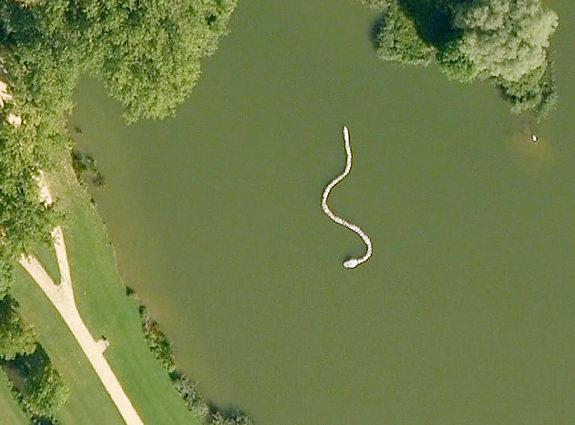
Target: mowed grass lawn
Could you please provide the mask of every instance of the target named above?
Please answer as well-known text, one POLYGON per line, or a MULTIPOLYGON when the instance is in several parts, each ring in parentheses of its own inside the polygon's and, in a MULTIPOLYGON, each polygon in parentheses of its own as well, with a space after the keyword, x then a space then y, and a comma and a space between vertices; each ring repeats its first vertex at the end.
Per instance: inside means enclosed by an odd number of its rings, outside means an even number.
POLYGON ((27 425, 28 421, 13 398, 8 386, 7 378, 4 372, 0 368, 0 424, 5 425, 27 425))
MULTIPOLYGON (((118 273, 112 247, 104 226, 84 189, 78 184, 69 165, 59 168, 58 176, 49 175, 49 184, 54 197, 59 200, 58 205, 67 216, 64 232, 70 262, 76 300, 81 315, 93 336, 98 338, 104 335, 111 344, 105 355, 134 406, 146 424, 157 425, 200 424, 192 416, 177 392, 172 387, 166 372, 150 351, 143 336, 140 319, 135 302, 125 295, 125 287, 118 273)), ((38 287, 20 267, 17 271, 16 282, 12 292, 21 305, 21 312, 26 321, 34 326, 42 343, 70 389, 69 400, 56 416, 63 424, 100 425, 122 425, 123 421, 92 368, 63 321, 38 287)), ((48 273, 54 275, 53 262, 48 273)))

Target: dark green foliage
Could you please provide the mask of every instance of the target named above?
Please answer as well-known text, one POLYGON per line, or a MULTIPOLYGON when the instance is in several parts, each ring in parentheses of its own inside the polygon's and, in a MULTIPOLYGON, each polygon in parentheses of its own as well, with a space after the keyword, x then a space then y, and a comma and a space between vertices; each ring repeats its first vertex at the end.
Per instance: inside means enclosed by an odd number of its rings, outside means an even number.
POLYGON ((23 322, 17 312, 18 303, 8 295, 0 303, 0 367, 10 371, 10 388, 13 395, 33 424, 50 425, 59 425, 52 415, 67 399, 67 391, 59 375, 53 368, 47 354, 39 344, 35 332, 23 322))
POLYGON ((0 294, 9 286, 13 262, 23 252, 31 252, 40 243, 51 243, 50 231, 61 218, 53 208, 45 206, 40 200, 38 184, 35 179, 41 169, 48 169, 54 166, 54 158, 67 149, 69 145, 65 127, 65 115, 70 108, 72 89, 68 76, 62 72, 52 58, 48 57, 44 61, 42 50, 25 44, 13 54, 5 50, 0 51, 6 68, 11 70, 9 80, 7 75, 0 76, 1 80, 9 83, 9 89, 15 100, 6 104, 0 112, 0 240, 2 246, 0 273, 0 294), (23 124, 18 129, 6 124, 4 117, 10 111, 22 116, 23 124))
POLYGON ((61 407, 66 401, 68 397, 68 389, 65 387, 61 378, 57 371, 51 367, 47 367, 40 373, 27 381, 27 385, 23 394, 24 401, 30 411, 34 414, 42 417, 51 415, 61 407))
MULTIPOLYGON (((139 118, 162 118, 173 113, 176 106, 183 101, 197 81, 200 73, 200 60, 216 50, 219 38, 227 32, 227 23, 237 0, 157 0, 153 1, 119 0, 51 0, 25 9, 12 0, 3 0, 0 8, 3 18, 4 43, 21 48, 24 41, 31 46, 52 57, 51 61, 58 63, 63 71, 70 72, 74 76, 81 72, 87 72, 104 80, 112 95, 123 103, 127 120, 133 121, 139 118)), ((40 57, 34 65, 41 64, 49 58, 40 57)))
POLYGON ((413 20, 402 11, 397 2, 391 1, 385 10, 381 19, 377 37, 375 41, 377 52, 380 58, 384 60, 396 61, 403 64, 412 65, 426 65, 430 62, 433 52, 433 48, 419 36, 413 20))
POLYGON ((66 402, 68 395, 68 390, 65 386, 59 374, 53 367, 48 356, 42 347, 38 346, 32 354, 17 356, 15 359, 8 362, 6 366, 18 372, 19 377, 19 381, 15 386, 19 401, 21 402, 30 416, 39 420, 43 418, 49 418, 66 402))
POLYGON ((184 375, 177 371, 170 373, 170 378, 174 386, 186 403, 187 406, 193 416, 204 422, 208 421, 210 416, 210 406, 202 397, 196 384, 184 375))
POLYGON ((92 174, 92 180, 93 184, 99 187, 103 186, 105 182, 104 176, 99 169, 95 160, 91 155, 81 152, 73 148, 72 153, 72 165, 79 182, 83 182, 83 178, 88 174, 92 174))
MULTIPOLYGON (((60 425, 59 421, 52 417, 38 416, 29 411, 29 410, 23 401, 22 395, 20 391, 16 389, 15 385, 9 380, 11 379, 6 379, 6 384, 14 399, 19 405, 30 421, 30 425, 60 425)), ((10 369, 5 363, 3 364, 0 363, 0 374, 4 374, 6 371, 3 369, 10 369)), ((1 414, 0 418, 2 418, 1 414)))
POLYGON ((546 62, 549 39, 557 27, 557 14, 543 9, 540 0, 480 0, 468 3, 456 3, 452 7, 453 25, 461 31, 459 50, 475 65, 478 79, 499 78, 514 83, 546 62))
MULTIPOLYGON (((216 50, 218 40, 227 30, 227 23, 237 0, 0 0, 0 80, 7 83, 13 99, 0 110, 0 301, 5 297, 12 277, 12 267, 19 255, 33 251, 38 244, 51 242, 50 232, 62 218, 54 209, 41 203, 36 179, 41 170, 49 171, 58 165, 53 158, 64 158, 72 144, 67 132, 66 118, 72 107, 73 90, 80 75, 86 73, 102 78, 111 92, 124 106, 126 118, 131 121, 141 118, 162 118, 171 114, 190 92, 200 75, 200 60, 216 50), (5 122, 5 118, 11 111, 22 118, 22 126, 15 128, 5 122)), ((0 318, 0 349, 12 368, 18 371, 22 385, 14 388, 35 423, 50 423, 52 413, 66 401, 67 390, 42 348, 38 346, 33 354, 15 355, 32 351, 35 344, 33 333, 16 319, 11 309, 6 309, 4 323, 0 318)), ((142 310, 144 329, 152 350, 171 374, 175 371, 171 345, 156 323, 142 310)), ((202 417, 210 418, 209 409, 188 379, 180 375, 177 382, 192 411, 202 417)), ((77 173, 93 172, 96 184, 104 182, 92 157, 75 152, 74 165, 77 173)))
POLYGON ((534 110, 537 114, 539 118, 544 118, 556 107, 558 96, 552 70, 554 64, 549 61, 525 75, 518 81, 514 82, 502 80, 497 83, 502 95, 512 106, 512 112, 519 113, 529 110, 534 110))
POLYGON ((94 0, 92 9, 96 11, 87 15, 86 23, 95 20, 98 24, 92 34, 92 46, 100 51, 96 66, 113 95, 125 105, 127 118, 131 121, 141 117, 160 118, 173 113, 176 105, 182 102, 195 84, 200 74, 200 59, 212 53, 216 48, 219 37, 227 31, 227 21, 235 6, 235 0, 205 0, 201 1, 179 0, 163 0, 146 2, 121 0, 111 1, 94 0))
POLYGON ((36 349, 37 344, 36 339, 36 335, 32 329, 23 323, 16 311, 17 305, 16 301, 7 295, 0 303, 0 359, 9 360, 14 359, 17 355, 30 354, 36 349))
POLYGON ((437 53, 436 57, 441 71, 445 74, 448 79, 463 83, 469 83, 473 82, 477 73, 475 66, 461 51, 459 45, 459 40, 454 40, 442 46, 442 47, 437 53))
POLYGON ((171 344, 167 337, 161 330, 157 322, 151 319, 145 306, 141 305, 138 308, 142 322, 142 328, 146 339, 151 350, 159 361, 160 361, 168 372, 171 373, 175 371, 175 363, 171 344))
POLYGON ((53 418, 43 417, 33 417, 32 420, 32 425, 60 425, 60 422, 53 418))
POLYGON ((43 0, 15 0, 20 3, 24 6, 32 6, 38 3, 43 0))
MULTIPOLYGON (((80 74, 87 73, 103 79, 114 97, 123 103, 127 119, 131 121, 140 118, 161 118, 171 114, 192 88, 200 74, 200 60, 215 51, 219 39, 227 30, 227 22, 237 0, 159 0, 149 1, 127 0, 0 0, 0 62, 8 74, 0 73, 0 79, 8 84, 14 98, 0 112, 0 299, 7 293, 12 277, 12 265, 21 252, 32 252, 38 243, 50 243, 50 231, 61 218, 53 209, 42 204, 39 200, 37 183, 34 179, 42 169, 48 171, 56 166, 53 158, 62 158, 72 144, 67 132, 66 118, 72 107, 72 94, 80 74), (23 125, 14 129, 4 121, 10 111, 22 117, 23 125)), ((103 175, 95 173, 95 184, 103 184, 103 175)))
MULTIPOLYGON (((7 295, 12 277, 12 256, 7 251, 2 251, 0 254, 0 299, 2 299, 7 295)), ((0 245, 2 244, 0 241, 0 245)))
POLYGON ((41 154, 36 147, 33 138, 36 131, 29 131, 23 126, 18 129, 13 129, 4 124, 0 124, 0 242, 2 250, 0 257, 0 297, 8 287, 11 280, 12 263, 22 252, 31 252, 38 243, 51 243, 50 231, 60 217, 53 209, 44 205, 39 198, 38 182, 33 178, 38 175, 41 154))
POLYGON ((383 8, 382 23, 375 38, 376 49, 380 58, 407 64, 427 64, 434 54, 443 73, 450 79, 464 83, 480 80, 489 80, 496 84, 514 113, 532 110, 541 118, 551 110, 558 99, 548 56, 549 40, 558 25, 557 16, 554 12, 543 9, 540 0, 361 0, 373 8, 383 8))
POLYGON ((234 410, 228 413, 224 413, 220 411, 213 413, 211 421, 211 425, 251 425, 253 424, 250 418, 243 414, 242 412, 234 410))

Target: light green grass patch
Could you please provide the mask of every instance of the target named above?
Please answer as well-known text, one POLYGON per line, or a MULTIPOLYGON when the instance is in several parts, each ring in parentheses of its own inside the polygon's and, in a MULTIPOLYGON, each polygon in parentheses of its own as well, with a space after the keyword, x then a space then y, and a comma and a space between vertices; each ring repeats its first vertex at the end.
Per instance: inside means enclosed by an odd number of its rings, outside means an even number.
POLYGON ((16 273, 16 282, 12 292, 20 304, 20 312, 26 323, 33 325, 39 337, 40 342, 48 353, 56 369, 62 376, 66 385, 70 390, 69 398, 63 408, 58 412, 57 417, 65 424, 69 423, 123 425, 123 421, 82 351, 64 322, 40 289, 24 270, 18 269, 16 273))
POLYGON ((10 389, 10 385, 4 372, 0 367, 0 424, 13 425, 27 425, 28 422, 24 414, 12 396, 10 389))
POLYGON ((59 284, 60 280, 60 274, 54 249, 53 247, 40 247, 34 254, 43 265, 45 269, 49 276, 53 279, 56 284, 59 284))

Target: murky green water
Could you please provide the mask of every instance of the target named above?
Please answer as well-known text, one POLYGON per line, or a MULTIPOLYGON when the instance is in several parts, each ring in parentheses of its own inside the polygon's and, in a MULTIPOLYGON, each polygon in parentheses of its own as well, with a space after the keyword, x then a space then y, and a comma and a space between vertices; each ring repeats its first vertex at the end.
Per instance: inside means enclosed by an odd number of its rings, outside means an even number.
POLYGON ((571 424, 575 414, 575 332, 575 125, 572 106, 575 93, 573 40, 575 5, 568 0, 551 2, 562 20, 556 39, 562 108, 541 128, 539 145, 526 143, 528 129, 511 117, 493 89, 486 85, 463 86, 446 81, 436 69, 404 68, 377 61, 367 37, 374 17, 355 0, 241 0, 228 38, 205 66, 203 78, 175 119, 124 126, 118 105, 108 99, 99 83, 83 82, 73 123, 84 131, 77 138, 81 147, 96 155, 109 185, 94 194, 116 246, 121 269, 129 284, 138 291, 176 344, 178 364, 199 381, 206 395, 220 403, 242 406, 260 425, 460 425, 571 424), (323 187, 344 165, 341 125, 350 125, 355 159, 351 176, 333 192, 333 209, 364 227, 374 242, 374 257, 365 265, 351 272, 340 265, 345 256, 363 254, 361 239, 326 219, 319 205, 323 187))

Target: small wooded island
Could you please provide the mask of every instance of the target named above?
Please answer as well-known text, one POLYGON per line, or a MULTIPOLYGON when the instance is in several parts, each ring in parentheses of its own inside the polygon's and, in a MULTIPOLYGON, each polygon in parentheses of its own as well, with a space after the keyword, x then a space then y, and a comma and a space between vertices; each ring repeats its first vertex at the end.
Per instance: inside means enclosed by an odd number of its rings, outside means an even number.
POLYGON ((540 119, 548 114, 557 102, 557 91, 553 76, 553 60, 548 51, 550 39, 558 25, 558 16, 553 11, 544 9, 540 0, 363 0, 367 5, 383 13, 374 30, 374 44, 381 59, 409 65, 428 65, 434 57, 440 69, 449 79, 463 83, 485 80, 492 81, 515 113, 533 111, 540 119))

